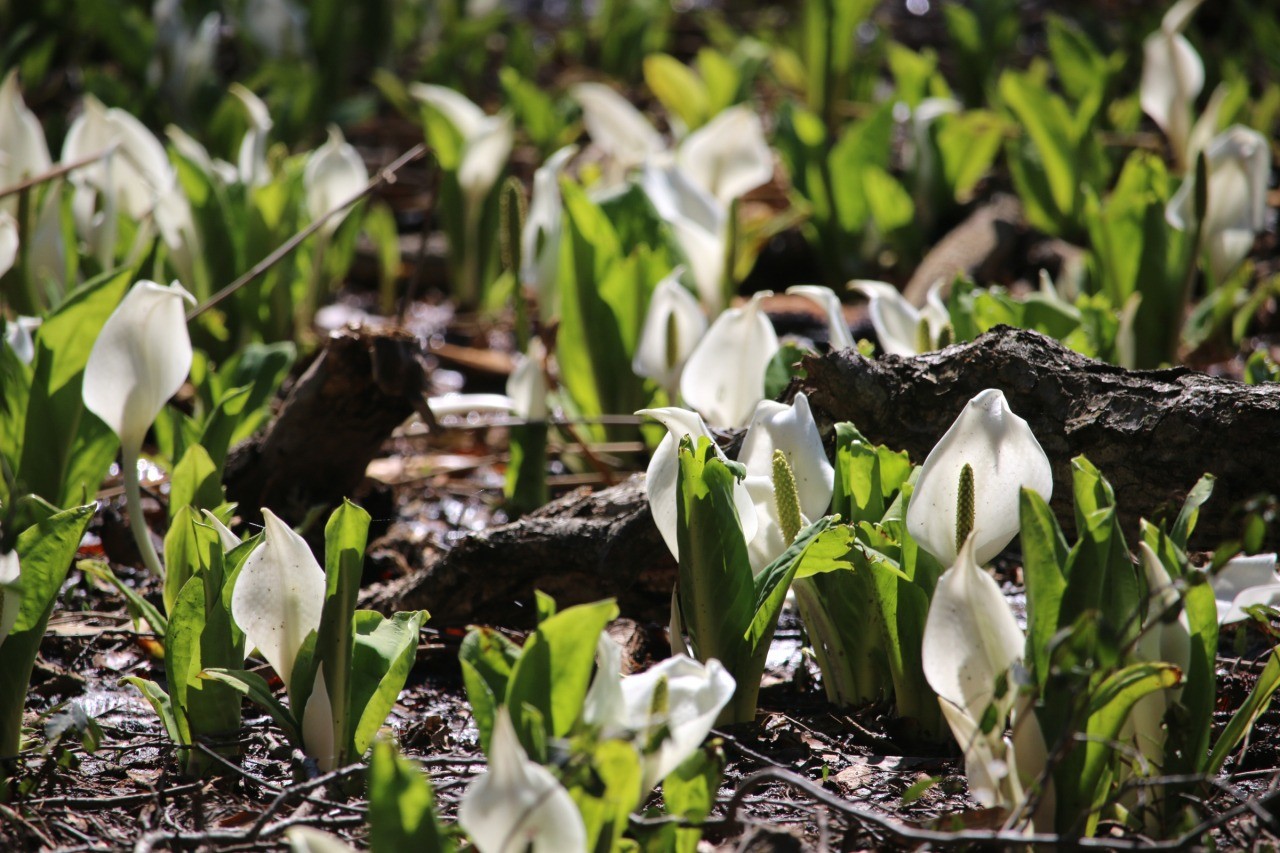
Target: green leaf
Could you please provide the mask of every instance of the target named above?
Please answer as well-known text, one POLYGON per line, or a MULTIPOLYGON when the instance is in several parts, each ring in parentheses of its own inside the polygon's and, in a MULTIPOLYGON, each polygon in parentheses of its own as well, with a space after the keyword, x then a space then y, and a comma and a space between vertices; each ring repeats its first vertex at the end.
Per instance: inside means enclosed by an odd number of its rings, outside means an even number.
POLYGON ((354 621, 355 645, 351 663, 350 706, 353 725, 350 737, 351 756, 362 756, 390 713, 415 661, 420 629, 428 615, 426 611, 399 612, 389 619, 374 611, 356 611, 354 621))
MULTIPOLYGON (((348 755, 363 705, 353 704, 354 696, 352 685, 354 648, 353 621, 363 568, 370 516, 363 509, 346 500, 330 517, 325 527, 325 563, 326 593, 317 640, 316 652, 333 710, 334 742, 337 746, 336 767, 345 764, 352 755, 348 755)), ((361 755, 369 743, 367 738, 363 746, 355 750, 354 755, 361 755)), ((411 640, 416 651, 417 633, 415 629, 411 640)), ((385 714, 375 724, 374 731, 381 724, 385 714)), ((403 681, 395 689, 397 694, 403 681)))
POLYGON ((374 743, 368 771, 368 790, 369 842, 371 853, 399 853, 410 850, 422 853, 447 853, 454 849, 454 844, 437 819, 434 793, 428 777, 413 763, 401 757, 392 741, 378 738, 374 743))
POLYGON ((104 274, 80 287, 43 323, 34 337, 35 347, 31 391, 27 409, 22 454, 15 476, 24 489, 35 493, 61 507, 96 492, 118 447, 118 440, 106 425, 83 407, 82 382, 84 367, 96 337, 134 279, 131 270, 104 274))
POLYGON ((123 582, 105 562, 86 560, 79 563, 78 567, 87 574, 111 584, 118 590, 125 599, 126 606, 136 626, 139 619, 144 619, 162 641, 168 631, 168 620, 159 610, 142 596, 131 586, 123 582))
POLYGON ((499 632, 489 628, 477 627, 470 630, 461 644, 459 658, 468 699, 479 733, 482 750, 487 751, 496 708, 505 701, 512 670, 520 654, 520 649, 499 632))
POLYGON ((1064 575, 1069 552, 1064 538, 1051 509, 1041 496, 1033 490, 1022 488, 1019 507, 1021 549, 1023 556, 1023 572, 1026 585, 1028 623, 1027 628, 1027 660, 1038 684, 1043 688, 1050 670, 1051 641, 1060 626, 1060 614, 1066 583, 1064 575))
POLYGON ((1171 540, 1179 549, 1186 550, 1188 541, 1195 527, 1198 517, 1200 507, 1206 503, 1212 495, 1216 479, 1212 474, 1205 473, 1197 482, 1188 493, 1183 505, 1174 523, 1170 536, 1171 540))
MULTIPOLYGON (((525 705, 535 708, 542 716, 545 733, 549 739, 566 736, 580 715, 594 666, 597 641, 601 631, 618 613, 617 604, 611 599, 567 608, 543 621, 528 638, 519 659, 512 668, 505 703, 516 719, 525 705)), ((522 727, 518 722, 515 728, 523 734, 522 727)), ((525 746, 533 754, 532 743, 525 746)))
POLYGON ((589 784, 570 784, 569 792, 582 816, 587 834, 586 850, 617 850, 627 826, 630 814, 640 806, 642 793, 641 789, 642 767, 639 754, 632 744, 625 740, 611 739, 598 743, 590 755, 589 784))
POLYGON ((205 669, 198 676, 203 679, 216 681, 228 685, 237 692, 247 697, 270 715, 275 722, 282 730, 289 742, 296 747, 301 747, 302 739, 298 724, 290 710, 275 697, 265 679, 256 673, 244 670, 224 669, 205 669))
POLYGON ((1255 723, 1267 710, 1276 691, 1280 686, 1280 649, 1274 649, 1249 695, 1233 715, 1214 746, 1204 771, 1207 775, 1216 776, 1221 770, 1229 756, 1251 731, 1255 723))
POLYGON ((662 782, 663 803, 667 814, 679 817, 693 826, 676 828, 674 842, 670 847, 677 853, 695 853, 703 832, 695 826, 706 820, 715 804, 719 784, 723 773, 725 757, 717 742, 695 751, 679 765, 662 782))
POLYGON ((19 556, 22 597, 17 617, 9 634, 0 645, 0 756, 18 755, 24 703, 27 697, 30 674, 52 610, 80 542, 96 509, 96 505, 86 505, 59 513, 22 532, 16 539, 15 549, 19 556))
POLYGON ((182 510, 188 508, 213 510, 224 502, 220 472, 204 447, 198 444, 192 444, 187 447, 171 476, 169 509, 171 524, 175 523, 177 514, 182 510))
POLYGON ((170 740, 176 744, 181 744, 183 736, 182 730, 178 726, 169 695, 155 682, 136 676, 127 676, 119 680, 121 684, 127 683, 135 687, 149 703, 161 721, 170 740))
POLYGON ((688 67, 670 55, 660 53, 647 56, 642 64, 645 83, 668 112, 679 119, 688 130, 694 130, 703 125, 711 116, 708 92, 701 79, 688 67))

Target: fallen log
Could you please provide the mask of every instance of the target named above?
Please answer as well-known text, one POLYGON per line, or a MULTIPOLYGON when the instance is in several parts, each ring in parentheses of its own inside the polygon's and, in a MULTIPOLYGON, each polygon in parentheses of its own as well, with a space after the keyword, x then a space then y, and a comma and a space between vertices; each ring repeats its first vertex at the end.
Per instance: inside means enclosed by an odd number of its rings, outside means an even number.
MULTIPOLYGON (((1208 548, 1240 535, 1240 519, 1232 513, 1244 501, 1262 493, 1280 493, 1280 385, 1250 386, 1181 368, 1135 372, 1087 358, 1038 333, 1000 326, 974 341, 913 358, 886 356, 872 361, 848 350, 805 359, 806 377, 791 389, 806 391, 817 417, 826 424, 850 420, 872 441, 907 451, 915 462, 921 462, 971 397, 987 387, 1003 390, 1014 412, 1026 419, 1053 464, 1054 479, 1053 509, 1066 530, 1072 526, 1071 459, 1083 453, 1098 467, 1114 487, 1126 536, 1135 536, 1138 519, 1173 518, 1187 492, 1204 472, 1217 477, 1213 498, 1202 508, 1194 542, 1208 548)), ((1274 548, 1275 530, 1268 535, 1274 548)))

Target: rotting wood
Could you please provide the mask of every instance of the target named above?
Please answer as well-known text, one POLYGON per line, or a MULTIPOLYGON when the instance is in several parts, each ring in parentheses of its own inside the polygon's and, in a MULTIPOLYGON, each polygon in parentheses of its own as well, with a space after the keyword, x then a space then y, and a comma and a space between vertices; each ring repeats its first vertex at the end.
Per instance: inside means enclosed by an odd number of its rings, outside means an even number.
MULTIPOLYGON (((1114 486, 1124 532, 1133 541, 1139 518, 1173 518, 1187 492, 1204 472, 1217 477, 1213 498, 1202 509, 1193 542, 1210 548, 1241 533, 1233 511, 1241 502, 1265 492, 1280 492, 1280 384, 1250 386, 1182 368, 1135 372, 1087 358, 1038 333, 1000 326, 974 341, 921 356, 867 359, 850 350, 805 359, 806 377, 791 390, 805 390, 820 422, 852 421, 869 440, 906 451, 920 463, 970 399, 984 388, 1002 389, 1015 413, 1026 419, 1053 464, 1054 478, 1053 510, 1066 529, 1072 526, 1071 458, 1084 454, 1114 486)), ((1268 536, 1274 546, 1276 530, 1268 536)))

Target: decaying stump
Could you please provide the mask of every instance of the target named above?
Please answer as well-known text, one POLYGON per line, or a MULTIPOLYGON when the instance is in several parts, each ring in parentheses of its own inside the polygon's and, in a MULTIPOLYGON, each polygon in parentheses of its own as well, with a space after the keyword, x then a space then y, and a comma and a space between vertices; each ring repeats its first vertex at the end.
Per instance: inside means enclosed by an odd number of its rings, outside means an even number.
POLYGON ((921 462, 971 397, 989 386, 1003 390, 1014 412, 1026 419, 1052 462, 1054 475, 1053 509, 1067 529, 1072 519, 1070 459, 1086 454, 1114 486, 1126 535, 1134 535, 1138 519, 1172 517, 1188 490, 1206 471, 1218 477, 1213 499, 1202 509, 1194 541, 1209 548, 1241 532, 1231 509, 1259 492, 1280 492, 1280 385, 1250 386, 1181 368, 1133 372, 1084 357, 1036 332, 999 327, 971 342, 914 358, 888 356, 871 361, 849 350, 806 359, 807 378, 797 385, 808 394, 816 415, 827 423, 850 420, 872 441, 908 451, 914 461, 921 462))
POLYGON ((535 589, 551 594, 561 607, 617 596, 623 613, 641 619, 665 621, 677 566, 652 521, 644 491, 643 475, 636 475, 620 484, 594 493, 582 488, 516 521, 469 535, 423 570, 374 591, 364 605, 382 609, 425 608, 432 613, 431 624, 436 627, 482 622, 527 627, 534 622, 533 603, 535 589))
POLYGON ((265 506, 292 524, 299 524, 313 508, 334 508, 362 482, 368 465, 393 431, 415 411, 425 410, 426 375, 418 342, 411 334, 396 329, 343 329, 332 334, 318 358, 296 382, 277 415, 264 432, 234 448, 228 459, 224 478, 228 499, 239 502, 239 513, 247 520, 256 521, 265 506))

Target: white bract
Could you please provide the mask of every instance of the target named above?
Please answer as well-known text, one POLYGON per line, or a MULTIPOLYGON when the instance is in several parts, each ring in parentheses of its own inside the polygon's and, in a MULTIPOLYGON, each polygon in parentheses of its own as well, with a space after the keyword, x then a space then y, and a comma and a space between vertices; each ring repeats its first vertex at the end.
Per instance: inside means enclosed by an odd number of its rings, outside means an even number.
POLYGON ((258 186, 266 183, 271 179, 266 159, 267 142, 273 123, 266 105, 255 93, 238 83, 232 83, 228 90, 243 104, 250 123, 241 141, 236 168, 239 182, 247 186, 258 186))
POLYGON ((965 756, 970 793, 983 806, 1013 808, 1026 799, 1026 788, 1043 770, 1046 759, 1045 741, 1032 711, 1018 693, 1019 670, 1026 639, 1012 611, 994 580, 980 567, 974 556, 975 536, 970 536, 961 548, 954 564, 939 579, 927 617, 921 647, 922 665, 926 680, 938 695, 941 709, 965 756), (996 724, 986 733, 980 726, 990 707, 996 708, 996 724), (1013 736, 1005 735, 1006 721, 1012 718, 1013 736), (997 696, 996 684, 1003 683, 1005 692, 997 696))
POLYGON ((215 180, 226 187, 240 181, 240 175, 236 166, 224 160, 211 157, 206 147, 176 125, 168 125, 165 130, 166 135, 176 151, 211 180, 215 180))
POLYGON ((7 321, 5 325, 5 343, 9 346, 20 361, 25 364, 31 364, 35 355, 35 346, 33 334, 40 326, 42 322, 41 318, 20 316, 7 321))
MULTIPOLYGON (((334 209, 346 204, 366 188, 368 175, 364 162, 353 146, 346 142, 340 130, 331 125, 327 141, 309 156, 304 170, 303 181, 308 212, 312 220, 317 220, 334 209)), ((321 233, 332 236, 350 210, 330 217, 321 228, 321 233)))
POLYGON ((974 496, 973 545, 976 561, 984 564, 996 556, 1018 534, 1020 490, 1025 487, 1039 493, 1047 502, 1052 494, 1053 482, 1051 464, 1026 421, 1012 412, 1002 391, 988 388, 972 398, 926 459, 907 508, 907 529, 920 545, 945 566, 954 562, 957 555, 957 505, 961 472, 965 465, 972 467, 974 496))
MULTIPOLYGON (((1210 271, 1215 281, 1221 284, 1249 253, 1253 246, 1256 234, 1265 228, 1271 153, 1267 140, 1258 132, 1240 125, 1234 125, 1215 137, 1206 150, 1208 185, 1206 196, 1207 212, 1201 227, 1200 245, 1208 254, 1210 271)), ((1192 230, 1195 220, 1195 176, 1189 176, 1170 200, 1166 210, 1166 221, 1180 230, 1192 230)))
POLYGON ((757 405, 737 459, 748 471, 745 483, 754 503, 757 520, 757 534, 747 543, 753 571, 757 574, 782 554, 791 543, 786 539, 774 490, 773 463, 775 450, 782 450, 794 478, 803 526, 825 515, 831 501, 834 483, 834 469, 829 461, 805 393, 797 393, 791 406, 765 399, 757 405))
POLYGON ((467 787, 458 814, 458 821, 481 853, 578 853, 586 849, 586 831, 581 815, 569 794, 546 768, 529 760, 519 741, 507 708, 503 706, 496 712, 488 757, 489 769, 467 787))
MULTIPOLYGON (((1180 596, 1161 560, 1144 541, 1139 544, 1140 560, 1149 592, 1147 617, 1135 648, 1135 657, 1142 662, 1165 662, 1178 666, 1185 675, 1191 662, 1191 631, 1185 609, 1180 606, 1180 596), (1171 622, 1165 617, 1176 611, 1178 617, 1171 622)), ((1142 697, 1133 707, 1129 719, 1136 743, 1146 759, 1158 769, 1163 766, 1165 741, 1168 737, 1163 723, 1167 708, 1179 699, 1183 688, 1179 686, 1152 692, 1142 697)))
POLYGON ((568 93, 582 107, 583 123, 593 143, 605 153, 610 162, 604 179, 607 184, 618 183, 629 169, 642 165, 651 156, 665 150, 666 146, 661 136, 641 113, 625 98, 608 86, 600 83, 586 82, 571 86, 568 93))
POLYGON ((307 43, 306 33, 307 13, 302 7, 289 0, 247 0, 244 7, 243 24, 253 42, 270 57, 276 58, 300 56, 306 49, 307 43))
POLYGON ((840 350, 852 348, 856 345, 844 316, 842 304, 839 298, 831 288, 818 285, 798 285, 787 288, 786 294, 804 297, 812 301, 822 308, 827 320, 829 346, 833 350, 840 350))
POLYGON ((286 837, 289 842, 292 853, 356 853, 358 852, 336 836, 308 826, 293 826, 286 831, 286 837))
MULTIPOLYGON (((263 508, 264 536, 262 541, 245 560, 232 592, 231 615, 245 635, 247 649, 257 648, 283 682, 292 700, 295 696, 294 671, 298 655, 308 636, 320 627, 326 588, 325 575, 305 540, 268 509, 263 508)), ((304 748, 324 770, 332 769, 336 754, 333 713, 321 666, 317 668, 315 683, 300 717, 304 748)))
MULTIPOLYGON (((51 159, 43 130, 38 119, 24 103, 18 81, 17 71, 13 70, 5 77, 0 89, 0 188, 6 188, 34 176, 42 174, 51 168, 51 159)), ((19 199, 14 195, 0 201, 0 208, 16 214, 19 199)))
POLYGON ((668 392, 668 396, 673 402, 678 394, 680 376, 686 361, 707 330, 707 319, 697 299, 679 281, 683 268, 677 267, 656 285, 650 300, 632 365, 633 371, 636 375, 656 381, 668 392))
POLYGON ((700 412, 709 424, 722 428, 745 426, 759 401, 764 398, 766 369, 780 347, 772 324, 761 308, 761 299, 772 294, 758 292, 742 307, 728 309, 717 317, 688 358, 680 382, 680 392, 686 404, 700 412))
POLYGON ((558 273, 563 213, 559 177, 568 162, 577 152, 577 146, 571 145, 557 150, 534 174, 528 214, 521 233, 521 282, 537 294, 540 314, 545 318, 558 314, 557 294, 555 288, 558 273))
POLYGON ((676 161, 681 170, 726 208, 734 201, 757 187, 769 182, 773 176, 773 155, 766 141, 761 121, 752 109, 744 104, 726 109, 682 141, 677 152, 676 161))
POLYGON ((19 250, 19 231, 17 222, 11 214, 4 210, 0 210, 0 277, 8 272, 14 265, 17 259, 19 250))
POLYGON ((514 140, 514 127, 510 116, 504 112, 493 116, 486 115, 482 109, 458 92, 447 87, 429 84, 416 84, 410 87, 411 94, 440 113, 454 128, 462 140, 462 152, 457 171, 457 179, 466 199, 468 210, 481 206, 506 165, 514 140))
POLYGON ((683 655, 668 658, 643 673, 621 676, 621 647, 603 631, 598 642, 598 671, 585 700, 583 715, 586 723, 600 727, 601 738, 634 740, 642 758, 642 790, 647 793, 700 747, 719 714, 732 697, 736 688, 735 680, 718 660, 712 659, 704 664, 683 655))
POLYGON ((1195 101, 1204 87, 1204 67, 1199 55, 1182 34, 1190 18, 1204 0, 1180 0, 1165 14, 1160 28, 1146 38, 1143 45, 1144 59, 1140 90, 1141 108, 1163 131, 1168 139, 1176 162, 1183 169, 1190 167, 1196 154, 1216 122, 1216 109, 1211 109, 1193 126, 1192 113, 1195 101))
POLYGON ((1272 553, 1247 556, 1238 556, 1231 559, 1217 572, 1209 577, 1215 594, 1220 624, 1229 624, 1250 618, 1245 608, 1255 605, 1280 606, 1280 576, 1277 572, 1277 555, 1272 553))
POLYGON ((725 298, 724 276, 726 259, 726 241, 729 210, 666 156, 652 158, 642 169, 639 182, 658 214, 669 225, 686 260, 701 301, 708 313, 714 316, 723 309, 725 298))
POLYGON ((471 394, 460 394, 454 393, 427 399, 428 407, 436 418, 451 416, 487 413, 505 414, 517 412, 517 403, 513 398, 504 394, 479 393, 471 394))
POLYGON ((933 350, 950 320, 949 314, 940 297, 941 282, 931 287, 924 309, 917 309, 893 286, 883 282, 861 280, 850 282, 851 287, 869 298, 868 313, 883 352, 891 355, 912 356, 933 350))
POLYGON ((151 281, 140 281, 132 287, 104 325, 89 354, 83 378, 83 398, 85 407, 105 422, 119 438, 126 453, 137 455, 148 430, 165 404, 178 390, 187 377, 193 356, 184 313, 185 303, 194 303, 194 298, 176 281, 167 287, 151 281))
MULTIPOLYGON (((660 422, 669 432, 654 451, 647 469, 645 489, 652 516, 657 527, 673 556, 679 559, 678 536, 678 510, 679 442, 686 436, 690 436, 695 444, 700 437, 712 438, 707 426, 695 412, 673 407, 639 410, 636 414, 650 417, 660 422)), ((756 534, 758 521, 751 496, 744 483, 736 482, 734 488, 734 501, 745 542, 749 543, 756 534)), ((713 450, 722 461, 728 460, 712 439, 713 450)))
POLYGON ((514 367, 507 382, 506 391, 512 402, 515 414, 527 421, 545 421, 548 415, 547 398, 548 390, 544 366, 547 354, 545 347, 540 338, 532 338, 526 355, 516 355, 514 367))
POLYGON ((16 621, 21 606, 20 563, 17 550, 6 552, 0 552, 0 648, 11 631, 16 621))

